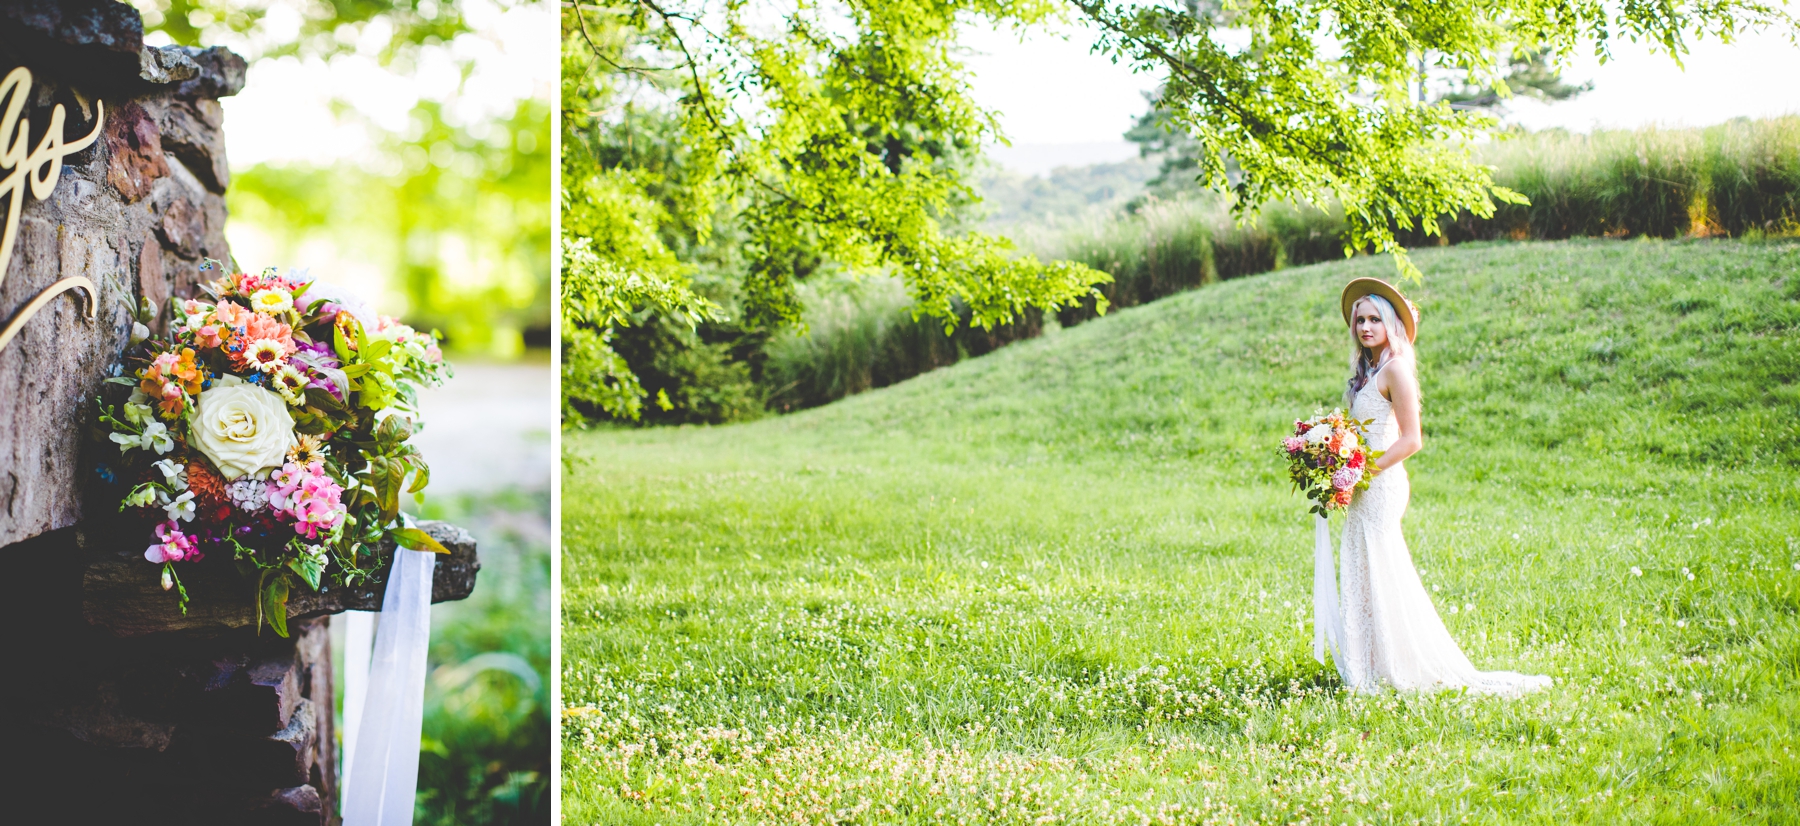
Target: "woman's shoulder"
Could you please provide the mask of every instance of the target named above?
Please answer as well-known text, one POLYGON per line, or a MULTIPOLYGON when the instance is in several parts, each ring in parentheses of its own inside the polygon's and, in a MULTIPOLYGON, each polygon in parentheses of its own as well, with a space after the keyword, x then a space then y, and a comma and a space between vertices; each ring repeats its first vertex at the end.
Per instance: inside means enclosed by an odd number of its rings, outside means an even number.
POLYGON ((1377 378, 1378 385, 1384 396, 1391 396, 1391 390, 1397 382, 1417 386, 1416 362, 1412 353, 1392 357, 1383 365, 1377 378))

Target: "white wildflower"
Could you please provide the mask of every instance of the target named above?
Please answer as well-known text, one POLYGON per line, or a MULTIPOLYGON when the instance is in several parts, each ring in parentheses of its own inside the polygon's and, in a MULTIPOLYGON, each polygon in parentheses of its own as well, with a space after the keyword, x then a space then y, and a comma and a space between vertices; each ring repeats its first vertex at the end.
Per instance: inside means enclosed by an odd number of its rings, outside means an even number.
POLYGON ((160 422, 152 422, 146 425, 140 437, 139 444, 146 450, 153 450, 159 454, 168 454, 174 447, 174 441, 166 426, 160 422))
POLYGON ((188 491, 175 498, 165 505, 164 509, 171 521, 191 521, 194 517, 196 509, 194 502, 195 495, 192 491, 188 491))
POLYGON ((165 483, 175 490, 188 490, 187 471, 185 466, 168 459, 162 459, 152 465, 163 475, 165 483))

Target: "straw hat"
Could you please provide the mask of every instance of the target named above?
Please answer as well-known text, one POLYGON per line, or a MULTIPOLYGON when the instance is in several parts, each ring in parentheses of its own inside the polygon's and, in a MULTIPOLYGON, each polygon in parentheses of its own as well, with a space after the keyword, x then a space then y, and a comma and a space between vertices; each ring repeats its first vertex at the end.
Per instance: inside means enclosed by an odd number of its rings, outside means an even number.
POLYGON ((1405 328, 1409 342, 1415 341, 1419 317, 1419 311, 1416 305, 1405 297, 1392 285, 1379 279, 1366 277, 1356 279, 1348 283, 1344 289, 1341 299, 1341 310, 1347 325, 1351 324, 1353 308, 1358 300, 1369 295, 1376 295, 1384 298, 1397 309, 1404 306, 1411 312, 1398 314, 1405 328))

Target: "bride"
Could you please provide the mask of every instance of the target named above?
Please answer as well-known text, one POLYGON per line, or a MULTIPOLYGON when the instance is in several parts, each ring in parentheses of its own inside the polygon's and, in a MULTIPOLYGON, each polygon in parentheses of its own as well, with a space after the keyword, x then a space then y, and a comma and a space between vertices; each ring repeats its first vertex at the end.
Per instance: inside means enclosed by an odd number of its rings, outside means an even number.
POLYGON ((1392 286, 1378 279, 1362 278, 1351 282, 1342 293, 1341 308, 1354 340, 1352 371, 1346 395, 1352 419, 1372 420, 1365 437, 1371 449, 1386 451, 1375 463, 1381 472, 1348 505, 1341 547, 1342 611, 1332 570, 1330 541, 1326 521, 1320 516, 1316 527, 1315 616, 1315 655, 1322 662, 1327 643, 1344 684, 1357 691, 1462 688, 1478 693, 1517 694, 1550 685, 1550 678, 1507 671, 1478 672, 1448 632, 1417 575, 1401 529, 1410 491, 1404 460, 1421 449, 1420 400, 1413 350, 1419 311, 1392 286), (1397 314, 1396 306, 1407 307, 1407 314, 1397 314))

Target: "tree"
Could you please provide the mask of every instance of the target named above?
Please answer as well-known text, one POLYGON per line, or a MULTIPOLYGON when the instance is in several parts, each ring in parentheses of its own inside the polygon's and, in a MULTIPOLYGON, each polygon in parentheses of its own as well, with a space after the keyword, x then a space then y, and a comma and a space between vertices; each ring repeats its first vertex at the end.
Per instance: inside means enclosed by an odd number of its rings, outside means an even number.
POLYGON ((1438 217, 1466 212, 1490 218, 1497 200, 1520 203, 1521 196, 1495 184, 1470 158, 1471 141, 1497 123, 1491 114, 1441 101, 1420 105, 1411 94, 1422 54, 1432 67, 1458 73, 1476 88, 1504 89, 1512 55, 1541 53, 1564 59, 1587 38, 1604 59, 1614 38, 1645 40, 1678 59, 1692 37, 1713 36, 1727 41, 1744 29, 1778 26, 1794 36, 1794 21, 1779 6, 1758 2, 1619 4, 1549 0, 1458 0, 1423 3, 1369 3, 1362 0, 1243 0, 1225 16, 1194 9, 1101 0, 1070 0, 1102 34, 1101 50, 1146 69, 1168 73, 1159 102, 1171 124, 1198 141, 1197 173, 1211 187, 1232 192, 1241 215, 1275 199, 1314 203, 1330 198, 1343 206, 1349 227, 1345 251, 1367 248, 1393 253, 1404 277, 1419 278, 1394 234, 1418 226, 1429 235, 1439 234, 1438 217))
MULTIPOLYGON (((669 107, 676 113, 689 190, 663 204, 704 239, 714 215, 728 215, 742 231, 742 313, 756 325, 804 325, 795 287, 812 259, 859 271, 891 270, 904 276, 918 312, 956 324, 959 305, 982 328, 1008 321, 1028 307, 1053 307, 1089 296, 1105 276, 1075 264, 1012 256, 1006 239, 953 229, 955 206, 971 196, 960 159, 1001 137, 993 115, 974 104, 953 49, 958 25, 1027 29, 1068 13, 1098 31, 1103 53, 1164 77, 1154 128, 1167 128, 1201 184, 1230 193, 1241 218, 1270 201, 1341 204, 1348 223, 1344 249, 1392 252, 1403 277, 1419 278, 1396 234, 1417 229, 1436 235, 1443 215, 1492 216, 1497 202, 1523 202, 1470 159, 1473 141, 1498 122, 1491 113, 1447 98, 1415 100, 1420 61, 1504 99, 1511 85, 1562 94, 1541 72, 1589 41, 1603 58, 1615 38, 1646 40, 1678 59, 1694 37, 1730 38, 1747 29, 1777 26, 1793 35, 1795 23, 1780 7, 1752 0, 1609 4, 1594 0, 1467 0, 1399 4, 1346 0, 1242 0, 1229 5, 1198 0, 1179 5, 1107 0, 852 0, 838 5, 789 0, 757 5, 696 0, 627 0, 616 5, 565 5, 565 145, 579 145, 597 125, 620 122, 632 107, 669 107)), ((587 175, 646 191, 655 181, 592 156, 563 166, 571 193, 587 175)), ((685 290, 680 256, 661 269, 638 268, 639 277, 685 290)), ((566 306, 564 313, 604 335, 632 314, 594 317, 566 306)), ((567 209, 582 210, 578 197, 564 196, 567 209)))
MULTIPOLYGON (((512 102, 511 111, 477 120, 455 116, 485 50, 477 48, 498 15, 525 12, 541 0, 495 0, 475 4, 462 0, 139 0, 147 30, 191 46, 226 45, 255 63, 285 59, 326 62, 372 60, 395 75, 409 75, 422 65, 452 64, 463 82, 416 101, 403 127, 391 131, 342 100, 335 108, 340 122, 358 123, 371 138, 374 150, 352 161, 267 164, 235 169, 229 197, 235 219, 261 225, 290 244, 323 236, 390 272, 407 301, 410 322, 444 332, 447 345, 466 352, 515 353, 540 332, 547 343, 551 313, 549 109, 545 100, 524 97, 512 102)), ((252 268, 276 262, 241 262, 252 268)))
POLYGON ((567 6, 564 12, 565 245, 575 250, 587 225, 617 225, 629 200, 662 230, 661 247, 593 245, 594 264, 565 261, 565 279, 643 284, 645 303, 602 314, 570 303, 575 293, 564 291, 566 377, 585 372, 604 379, 567 383, 577 401, 635 418, 636 409, 623 398, 642 391, 609 344, 619 328, 645 312, 678 312, 692 321, 718 314, 691 294, 683 262, 664 256, 675 235, 705 244, 719 216, 741 233, 740 311, 744 322, 767 330, 804 324, 795 286, 821 264, 863 272, 898 271, 906 280, 917 310, 956 325, 961 315, 985 330, 1014 320, 1029 307, 1052 308, 1092 296, 1105 275, 1077 264, 1014 255, 1008 240, 961 228, 955 212, 975 199, 963 171, 997 133, 992 117, 972 103, 951 51, 957 19, 972 15, 1003 23, 1044 19, 1052 7, 1037 0, 1022 4, 956 1, 951 3, 854 3, 837 12, 802 4, 787 7, 777 26, 742 7, 643 2, 621 7, 567 6), (679 164, 634 162, 607 140, 647 102, 672 104, 681 127, 672 142, 679 164), (675 173, 687 186, 666 186, 675 173))

